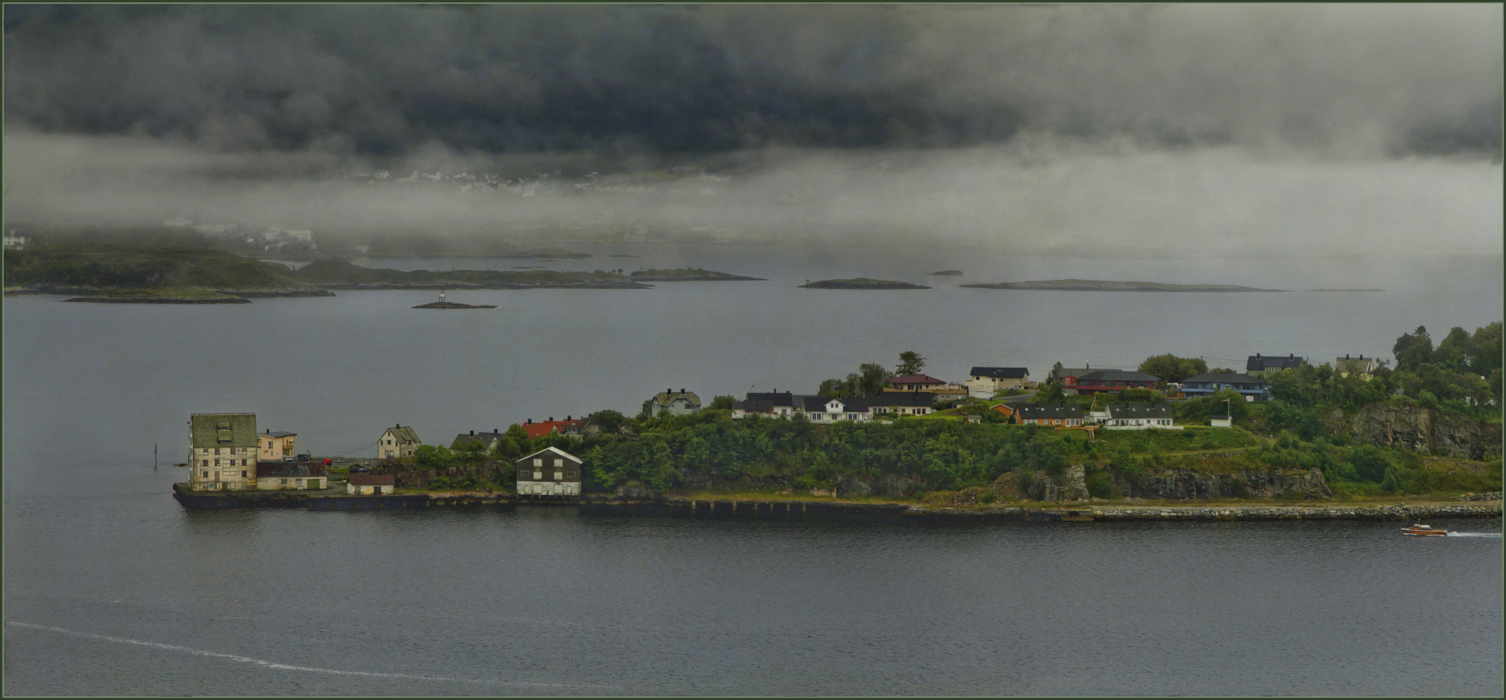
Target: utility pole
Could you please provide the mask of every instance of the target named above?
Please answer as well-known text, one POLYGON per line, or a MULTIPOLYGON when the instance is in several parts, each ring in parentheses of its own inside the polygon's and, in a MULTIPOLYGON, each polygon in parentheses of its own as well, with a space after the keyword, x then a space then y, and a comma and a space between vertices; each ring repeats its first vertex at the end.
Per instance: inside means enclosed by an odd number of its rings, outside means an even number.
POLYGON ((158 446, 160 441, 154 441, 154 471, 156 471, 158 467, 158 446))

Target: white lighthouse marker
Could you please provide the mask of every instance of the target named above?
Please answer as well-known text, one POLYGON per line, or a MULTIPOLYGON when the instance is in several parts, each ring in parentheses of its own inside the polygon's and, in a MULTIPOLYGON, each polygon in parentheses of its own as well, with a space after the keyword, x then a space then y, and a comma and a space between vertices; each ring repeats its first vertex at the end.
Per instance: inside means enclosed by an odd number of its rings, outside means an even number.
POLYGON ((440 296, 440 301, 442 304, 445 300, 445 291, 441 289, 440 296))

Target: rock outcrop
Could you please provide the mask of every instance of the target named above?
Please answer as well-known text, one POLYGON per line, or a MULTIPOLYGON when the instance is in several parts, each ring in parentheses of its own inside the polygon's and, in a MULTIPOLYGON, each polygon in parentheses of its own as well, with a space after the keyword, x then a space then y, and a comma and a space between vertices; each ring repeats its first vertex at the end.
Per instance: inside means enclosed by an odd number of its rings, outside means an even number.
POLYGON ((1298 497, 1310 499, 1326 499, 1333 497, 1321 471, 1316 469, 1304 472, 1292 472, 1276 470, 1245 470, 1226 474, 1197 472, 1185 469, 1171 469, 1164 471, 1122 479, 1119 484, 1128 497, 1165 500, 1194 500, 1224 498, 1257 498, 1298 497))
POLYGON ((1421 406, 1405 405, 1371 404, 1349 417, 1348 428, 1357 441, 1382 447, 1403 446, 1427 454, 1478 460, 1483 459, 1488 455, 1501 453, 1501 429, 1496 426, 1489 426, 1463 416, 1443 413, 1421 406))

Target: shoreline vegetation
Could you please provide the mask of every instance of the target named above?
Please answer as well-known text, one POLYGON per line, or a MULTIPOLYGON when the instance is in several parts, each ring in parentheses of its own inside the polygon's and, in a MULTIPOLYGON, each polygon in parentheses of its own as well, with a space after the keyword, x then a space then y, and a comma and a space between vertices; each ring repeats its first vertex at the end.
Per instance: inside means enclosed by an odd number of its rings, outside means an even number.
POLYGON ((931 289, 931 287, 898 281, 884 280, 869 278, 850 278, 845 279, 821 280, 800 285, 799 288, 826 289, 883 290, 931 289))
POLYGON ((1117 281, 1074 279, 991 283, 983 284, 965 284, 959 286, 971 288, 1055 291, 1139 292, 1284 292, 1288 290, 1255 288, 1236 285, 1192 284, 1180 284, 1137 281, 1117 281))

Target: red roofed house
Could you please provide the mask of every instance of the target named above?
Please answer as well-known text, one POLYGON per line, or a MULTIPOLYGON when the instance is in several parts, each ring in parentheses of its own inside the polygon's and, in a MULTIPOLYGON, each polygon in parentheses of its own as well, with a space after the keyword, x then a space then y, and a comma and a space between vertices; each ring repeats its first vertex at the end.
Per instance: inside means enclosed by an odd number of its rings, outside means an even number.
POLYGON ((347 493, 359 495, 374 495, 391 494, 395 492, 395 476, 388 475, 359 474, 350 476, 347 482, 347 493))
POLYGON ((912 392, 917 391, 930 391, 947 386, 947 382, 937 378, 921 374, 909 374, 895 377, 885 380, 884 391, 912 392))
POLYGON ((522 426, 530 439, 536 439, 556 432, 573 437, 579 437, 584 426, 587 422, 587 418, 573 419, 569 416, 563 421, 555 421, 551 415, 548 421, 543 421, 536 423, 529 419, 522 426))

